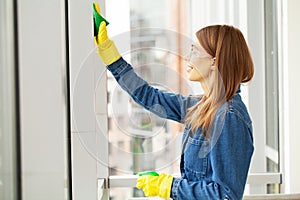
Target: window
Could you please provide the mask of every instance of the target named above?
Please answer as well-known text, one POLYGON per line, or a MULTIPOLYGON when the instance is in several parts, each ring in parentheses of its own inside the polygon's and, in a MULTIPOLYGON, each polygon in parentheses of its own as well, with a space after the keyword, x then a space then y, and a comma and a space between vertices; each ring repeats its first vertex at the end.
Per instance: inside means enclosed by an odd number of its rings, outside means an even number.
MULTIPOLYGON (((261 127, 265 127, 266 131, 260 129, 258 133, 263 133, 265 138, 266 144, 260 143, 261 149, 265 149, 266 155, 259 155, 264 162, 253 163, 254 167, 252 172, 266 172, 278 173, 278 152, 279 148, 278 143, 278 114, 277 71, 276 64, 277 55, 276 44, 277 40, 276 32, 277 28, 276 7, 275 2, 266 0, 264 4, 258 4, 241 1, 227 1, 220 4, 214 4, 210 2, 201 2, 192 0, 178 8, 181 14, 180 19, 182 24, 186 24, 187 33, 192 41, 194 32, 207 24, 222 23, 232 24, 240 28, 244 33, 247 38, 247 28, 251 29, 252 23, 248 27, 244 24, 251 23, 247 18, 246 11, 254 8, 255 6, 260 8, 265 17, 262 13, 261 19, 265 19, 265 41, 265 58, 261 57, 260 59, 265 61, 265 71, 256 73, 266 74, 265 81, 265 98, 265 116, 266 124, 261 127)), ((130 14, 129 18, 131 31, 130 38, 130 56, 127 55, 131 64, 137 69, 134 70, 150 83, 156 83, 160 81, 162 85, 167 85, 169 74, 166 67, 160 67, 169 65, 166 56, 161 59, 156 57, 159 53, 152 49, 146 48, 155 46, 159 41, 163 41, 168 44, 175 41, 167 37, 164 38, 163 32, 156 35, 148 30, 145 33, 141 28, 148 27, 175 28, 170 21, 177 19, 165 13, 174 12, 174 2, 169 5, 167 1, 160 2, 155 12, 150 11, 148 8, 155 7, 157 1, 146 1, 142 2, 131 0, 129 2, 130 14), (166 21, 160 20, 158 25, 154 18, 167 19, 166 21)), ((132 134, 147 131, 151 132, 152 128, 156 126, 159 121, 151 114, 144 110, 128 99, 125 94, 125 101, 121 104, 117 105, 112 103, 109 109, 116 110, 114 114, 119 113, 121 106, 124 110, 122 121, 118 115, 118 120, 109 120, 118 123, 117 127, 127 131, 130 129, 132 132, 127 135, 127 148, 125 152, 131 152, 132 157, 127 157, 126 162, 116 162, 114 168, 122 168, 120 163, 124 164, 123 169, 125 173, 115 171, 118 175, 129 173, 135 174, 139 171, 155 169, 160 169, 151 157, 143 158, 142 153, 146 155, 153 150, 153 144, 155 144, 155 138, 150 137, 146 139, 137 135, 133 137, 132 134), (138 128, 134 124, 140 124, 138 128), (125 169, 125 165, 130 168, 125 169), (148 164, 143 166, 144 162, 148 164)), ((251 193, 273 193, 277 191, 278 184, 271 185, 263 184, 260 186, 253 186, 249 185, 246 192, 251 193)), ((252 115, 262 115, 251 109, 253 101, 249 103, 253 97, 249 93, 255 91, 245 85, 242 92, 243 97, 252 115)), ((177 87, 178 91, 190 93, 196 90, 196 86, 187 82, 186 85, 176 82, 169 88, 173 89, 177 87), (189 91, 185 88, 193 88, 189 91)), ((178 125, 166 122, 163 127, 164 131, 163 135, 167 138, 172 136, 173 127, 178 127, 178 125)), ((120 134, 111 129, 109 133, 110 141, 112 146, 114 139, 122 140, 120 134)), ((119 160, 119 155, 110 154, 110 161, 119 160)), ((181 131, 181 127, 175 129, 176 135, 181 131)), ((267 181, 269 174, 262 174, 262 180, 264 175, 267 181)), ((176 65, 180 66, 184 63, 177 62, 176 65)), ((278 181, 280 178, 280 174, 278 174, 278 181)), ((116 86, 117 90, 122 90, 116 86)), ((163 155, 168 154, 165 151, 163 155)), ((138 196, 136 192, 133 193, 138 196)))
MULTIPOLYGON (((276 4, 271 1, 253 1, 227 0, 218 2, 214 1, 200 1, 196 0, 169 2, 171 1, 151 0, 141 1, 137 0, 119 1, 110 0, 101 6, 103 14, 113 26, 108 26, 109 35, 115 42, 123 57, 132 64, 136 72, 152 85, 162 90, 186 94, 201 93, 201 89, 185 79, 185 64, 181 57, 190 49, 188 43, 195 39, 194 33, 200 28, 209 24, 231 24, 240 28, 248 41, 256 66, 256 76, 250 85, 242 86, 242 96, 253 118, 256 150, 253 160, 245 194, 255 194, 278 193, 281 180, 281 172, 279 167, 278 122, 277 77, 277 34, 276 4)), ((109 189, 103 195, 116 200, 142 196, 141 191, 134 189, 135 182, 134 175, 141 171, 150 170, 162 171, 168 173, 179 173, 179 162, 181 143, 182 126, 174 122, 163 120, 146 111, 132 101, 126 93, 119 87, 110 73, 105 73, 105 66, 102 66, 93 49, 87 57, 75 47, 72 51, 78 53, 72 57, 72 63, 81 63, 80 76, 76 77, 74 97, 74 107, 76 126, 73 130, 75 134, 74 152, 78 152, 80 162, 73 163, 74 189, 82 187, 93 191, 96 187, 100 188, 104 180, 109 179, 109 186, 105 181, 103 186, 109 189), (90 177, 84 186, 79 180, 83 177, 90 177), (85 172, 84 176, 80 173, 80 168, 92 169, 85 172), (94 176, 99 180, 98 185, 94 185, 94 176), (85 187, 92 184, 92 189, 85 187), (96 122, 92 116, 96 114, 96 122), (84 150, 87 155, 83 157, 84 150), (95 164, 97 170, 93 171, 95 164)), ((76 16, 71 13, 74 25, 76 16)), ((75 40, 75 45, 81 40, 75 40)), ((80 47, 88 45, 82 43, 80 47)), ((92 48, 90 44, 88 51, 92 48)))

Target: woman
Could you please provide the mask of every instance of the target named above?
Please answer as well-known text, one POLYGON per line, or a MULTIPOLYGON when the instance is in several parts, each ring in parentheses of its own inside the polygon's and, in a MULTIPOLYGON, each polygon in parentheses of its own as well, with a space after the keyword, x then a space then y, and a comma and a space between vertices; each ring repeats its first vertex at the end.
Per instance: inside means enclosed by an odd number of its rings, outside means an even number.
POLYGON ((113 42, 107 37, 106 25, 103 21, 95 37, 95 41, 98 46, 98 54, 123 89, 139 104, 159 116, 185 124, 183 140, 183 152, 181 158, 181 178, 176 178, 165 173, 158 176, 143 176, 138 178, 137 187, 143 189, 146 196, 159 196, 163 198, 169 198, 186 200, 201 199, 242 199, 253 150, 252 122, 240 95, 240 84, 251 80, 254 72, 254 67, 248 47, 242 34, 237 28, 225 25, 217 25, 205 27, 196 33, 198 44, 192 46, 191 53, 187 59, 189 63, 187 71, 189 80, 200 82, 204 91, 203 97, 183 96, 179 94, 166 93, 152 87, 135 73, 132 67, 119 54, 113 42))

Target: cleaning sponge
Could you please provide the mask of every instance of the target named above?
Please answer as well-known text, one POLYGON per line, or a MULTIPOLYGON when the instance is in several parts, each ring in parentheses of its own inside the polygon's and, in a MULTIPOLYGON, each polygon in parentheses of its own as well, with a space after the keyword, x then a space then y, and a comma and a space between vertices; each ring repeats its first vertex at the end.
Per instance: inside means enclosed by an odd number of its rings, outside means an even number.
POLYGON ((105 21, 106 25, 110 24, 109 23, 107 20, 100 15, 100 9, 98 3, 94 2, 96 3, 93 3, 93 14, 94 18, 93 16, 94 22, 94 35, 95 37, 98 33, 100 24, 102 21, 105 21))

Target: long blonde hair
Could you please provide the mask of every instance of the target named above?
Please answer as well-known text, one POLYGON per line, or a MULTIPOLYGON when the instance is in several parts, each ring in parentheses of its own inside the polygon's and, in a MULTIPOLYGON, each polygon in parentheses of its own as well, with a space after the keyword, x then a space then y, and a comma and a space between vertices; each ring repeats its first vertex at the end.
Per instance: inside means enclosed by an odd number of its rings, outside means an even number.
POLYGON ((213 78, 214 83, 210 89, 209 95, 203 96, 199 102, 188 110, 185 121, 186 124, 191 126, 191 129, 193 133, 202 126, 202 133, 204 136, 211 126, 217 112, 221 105, 232 98, 235 94, 240 84, 250 81, 254 74, 254 66, 250 52, 243 35, 240 30, 232 26, 224 25, 211 25, 213 26, 208 26, 196 32, 196 36, 199 42, 206 52, 214 58, 214 66, 216 66, 218 72, 213 78))

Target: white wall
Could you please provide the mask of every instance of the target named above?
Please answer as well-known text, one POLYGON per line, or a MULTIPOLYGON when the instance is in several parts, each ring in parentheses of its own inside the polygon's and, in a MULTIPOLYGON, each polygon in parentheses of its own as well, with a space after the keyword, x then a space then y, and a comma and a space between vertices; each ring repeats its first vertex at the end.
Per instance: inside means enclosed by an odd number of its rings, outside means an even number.
POLYGON ((299 10, 300 4, 300 0, 287 0, 285 6, 286 6, 283 14, 285 18, 284 25, 286 29, 285 35, 284 35, 286 43, 286 57, 284 57, 283 69, 284 77, 283 85, 284 105, 285 105, 281 111, 282 111, 284 123, 283 135, 282 137, 284 141, 284 159, 285 177, 286 193, 291 193, 300 192, 300 174, 299 143, 300 139, 299 126, 299 118, 300 108, 299 104, 300 100, 299 79, 300 70, 299 66, 300 28, 299 24, 300 14, 299 10))

